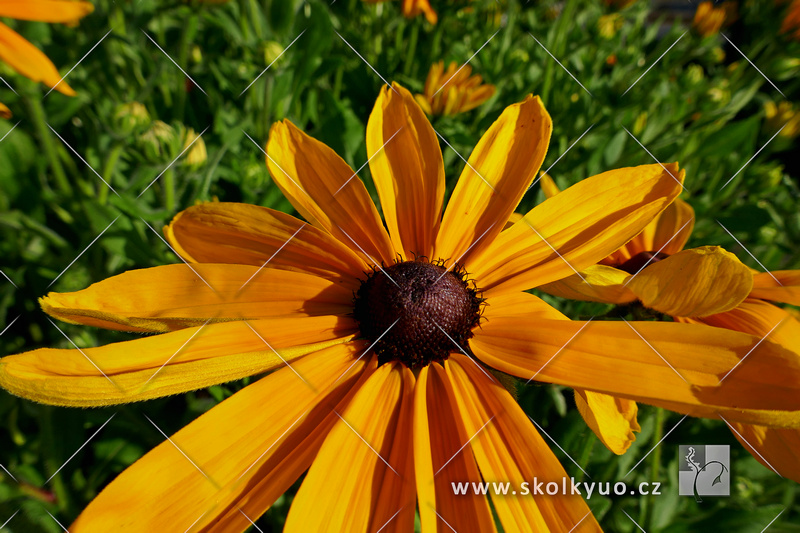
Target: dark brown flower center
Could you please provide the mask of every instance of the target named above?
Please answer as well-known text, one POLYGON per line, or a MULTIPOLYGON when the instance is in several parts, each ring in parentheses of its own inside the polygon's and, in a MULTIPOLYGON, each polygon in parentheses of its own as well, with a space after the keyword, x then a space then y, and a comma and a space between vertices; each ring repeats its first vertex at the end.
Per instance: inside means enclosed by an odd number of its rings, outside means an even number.
POLYGON ((378 355, 380 364, 396 360, 413 369, 425 366, 434 361, 443 361, 453 352, 468 351, 466 341, 473 336, 472 329, 480 322, 480 310, 483 299, 478 297, 479 291, 467 280, 464 272, 458 269, 454 271, 424 258, 405 261, 370 273, 357 292, 354 301, 354 317, 358 321, 362 335, 373 343, 371 347, 378 355))
POLYGON ((661 252, 645 251, 637 254, 618 266, 617 268, 631 274, 637 274, 645 265, 657 262, 669 257, 669 254, 661 252))

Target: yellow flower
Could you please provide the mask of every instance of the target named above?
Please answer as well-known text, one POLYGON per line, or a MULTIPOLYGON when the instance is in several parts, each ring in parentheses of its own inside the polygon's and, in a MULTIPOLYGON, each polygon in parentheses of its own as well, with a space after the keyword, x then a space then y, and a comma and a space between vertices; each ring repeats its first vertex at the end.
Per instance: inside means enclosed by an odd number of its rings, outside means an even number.
POLYGON ((455 62, 451 62, 445 72, 443 62, 440 61, 432 65, 426 80, 424 94, 414 95, 417 101, 428 115, 453 115, 469 111, 477 107, 493 96, 495 92, 495 86, 490 84, 484 84, 481 75, 471 75, 472 69, 468 64, 460 68, 455 62))
MULTIPOLYGON (((431 6, 429 0, 401 0, 402 4, 402 13, 407 18, 413 18, 423 13, 427 21, 431 24, 436 24, 438 20, 438 16, 435 10, 431 6)), ((363 0, 367 3, 381 3, 387 0, 363 0)))
POLYGON ((188 166, 196 168, 199 167, 205 163, 207 159, 207 153, 205 144, 202 138, 192 128, 188 128, 184 135, 183 146, 183 150, 187 150, 185 162, 188 166))
MULTIPOLYGON (((573 299, 622 304, 639 300, 646 306, 672 316, 678 322, 709 325, 754 335, 785 348, 790 361, 800 362, 800 323, 784 310, 764 300, 800 305, 800 271, 795 270, 755 273, 740 263, 736 257, 718 247, 705 247, 683 250, 693 228, 695 211, 684 201, 677 199, 650 223, 641 234, 596 265, 583 270, 580 277, 576 275, 539 288, 548 293, 573 299)), ((734 434, 757 459, 782 475, 800 482, 800 430, 783 426, 794 425, 777 412, 774 418, 765 418, 762 424, 750 424, 732 421, 725 415, 718 415, 732 426, 734 434)), ((606 406, 605 417, 623 428, 589 422, 596 431, 604 430, 619 442, 625 434, 623 421, 635 424, 635 417, 630 416, 631 405, 606 406)), ((541 181, 546 195, 552 197, 560 192, 550 176, 544 175, 541 181)), ((614 451, 615 445, 606 443, 614 451)))
POLYGON ((699 4, 695 12, 692 26, 696 33, 702 37, 707 37, 718 34, 723 26, 727 26, 734 22, 737 17, 737 11, 735 2, 725 2, 717 7, 710 1, 704 1, 699 4))
POLYGON ((603 37, 607 39, 613 38, 622 26, 623 22, 621 15, 617 13, 604 15, 599 18, 597 24, 599 34, 603 37))
POLYGON ((800 365, 785 361, 782 349, 767 342, 720 386, 719 379, 758 345, 756 336, 693 324, 639 323, 571 321, 525 289, 549 283, 592 265, 638 234, 680 192, 678 165, 648 165, 610 171, 587 179, 536 207, 509 228, 502 228, 541 167, 553 127, 540 99, 530 96, 506 109, 478 141, 442 215, 445 186, 443 160, 436 134, 409 91, 395 84, 382 90, 367 125, 367 153, 386 228, 364 184, 337 154, 287 121, 273 125, 267 145, 267 164, 276 184, 307 222, 265 207, 210 202, 182 211, 164 231, 172 244, 188 263, 129 271, 73 293, 51 293, 41 301, 47 313, 68 322, 157 335, 84 350, 41 349, 0 359, 0 384, 11 392, 40 402, 68 406, 112 405, 166 396, 270 372, 208 411, 132 465, 107 486, 69 528, 72 533, 120 531, 244 530, 308 469, 286 519, 285 531, 367 531, 391 522, 393 531, 413 531, 417 508, 423 532, 440 531, 442 519, 455 531, 495 531, 493 512, 506 531, 595 531, 600 528, 579 494, 536 498, 517 493, 494 498, 454 496, 451 481, 503 480, 517 486, 532 479, 561 481, 567 474, 510 393, 485 368, 576 388, 592 405, 605 404, 611 395, 705 416, 722 410, 731 421, 757 423, 778 410, 800 410, 800 365), (686 380, 657 359, 639 334, 664 355, 686 380))
MULTIPOLYGON (((20 74, 34 81, 41 82, 58 91, 73 97, 75 92, 61 77, 52 62, 40 51, 21 36, 0 21, 0 58, 20 74)), ((24 1, 0 0, 0 16, 20 20, 72 24, 93 11, 92 4, 81 1, 77 2, 62 0, 28 0, 24 1)))
POLYGON ((766 121, 765 119, 764 128, 770 135, 780 131, 779 136, 789 139, 793 139, 800 134, 800 115, 791 102, 781 101, 777 105, 771 101, 767 101, 764 106, 766 121))

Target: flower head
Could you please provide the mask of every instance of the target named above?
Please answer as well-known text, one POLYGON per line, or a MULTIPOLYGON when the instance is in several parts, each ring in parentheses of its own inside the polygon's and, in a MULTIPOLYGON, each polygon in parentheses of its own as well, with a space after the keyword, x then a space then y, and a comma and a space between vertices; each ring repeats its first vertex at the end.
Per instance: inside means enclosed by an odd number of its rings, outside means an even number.
POLYGON ((787 101, 781 101, 777 104, 771 101, 767 101, 764 105, 765 118, 764 129, 771 135, 776 133, 781 137, 788 139, 793 139, 800 134, 800 114, 792 103, 787 101))
POLYGON ((495 92, 495 86, 490 84, 484 84, 481 75, 471 75, 472 69, 468 64, 460 67, 455 62, 451 62, 445 71, 443 62, 439 61, 432 66, 428 74, 425 85, 424 94, 419 94, 414 97, 428 115, 453 115, 469 111, 479 106, 493 96, 495 92))
POLYGON ((716 7, 712 2, 707 0, 698 5, 693 19, 692 26, 696 33, 702 37, 708 37, 717 34, 725 26, 732 24, 737 17, 737 10, 735 2, 725 2, 716 7))
MULTIPOLYGON (((427 21, 431 24, 436 24, 438 20, 438 16, 435 10, 431 6, 429 0, 399 0, 403 3, 401 7, 403 15, 407 18, 413 18, 423 13, 427 21)), ((380 3, 388 0, 363 0, 368 3, 380 3)))
POLYGON ((41 301, 46 313, 70 322, 159 335, 83 350, 40 349, 0 360, 0 385, 12 392, 44 403, 78 406, 118 404, 175 394, 248 376, 271 372, 208 411, 120 474, 84 511, 70 529, 72 533, 182 529, 243 531, 307 470, 287 517, 285 531, 367 531, 392 523, 394 531, 412 531, 418 508, 422 531, 437 531, 443 519, 453 530, 495 531, 493 511, 506 531, 599 531, 599 527, 580 495, 535 498, 516 493, 497 497, 453 495, 451 482, 490 479, 519 484, 530 479, 560 480, 567 475, 529 419, 487 366, 521 378, 572 386, 605 427, 602 410, 620 398, 628 417, 635 416, 634 399, 708 417, 719 411, 735 422, 757 423, 776 410, 800 411, 800 363, 786 361, 783 349, 747 334, 690 324, 600 322, 571 321, 525 289, 557 281, 606 257, 636 235, 679 194, 683 175, 674 163, 613 170, 588 179, 537 206, 506 229, 505 224, 541 167, 553 125, 538 97, 508 107, 477 143, 442 215, 445 186, 443 160, 435 132, 410 93, 397 85, 382 90, 367 126, 367 153, 385 224, 361 180, 339 156, 286 120, 271 127, 266 161, 275 182, 305 221, 264 207, 211 202, 182 211, 164 231, 187 263, 126 272, 74 293, 51 293, 41 301), (719 377, 757 348, 759 352, 721 385, 719 377), (654 358, 651 347, 668 357, 671 367, 654 358))

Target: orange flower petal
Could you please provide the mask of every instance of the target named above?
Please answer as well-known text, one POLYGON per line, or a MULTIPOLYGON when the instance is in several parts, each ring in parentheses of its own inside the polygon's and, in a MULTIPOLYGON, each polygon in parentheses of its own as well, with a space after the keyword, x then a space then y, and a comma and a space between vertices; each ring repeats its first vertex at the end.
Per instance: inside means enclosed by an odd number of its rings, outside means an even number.
POLYGON ((1 102, 0 103, 0 118, 7 119, 11 118, 12 114, 9 108, 1 102))
POLYGON ((88 2, 55 0, 4 0, 0 5, 0 17, 6 17, 19 20, 36 21, 55 23, 73 23, 93 12, 94 8, 92 4, 88 2))
POLYGON ((580 275, 574 274, 563 279, 540 286, 539 289, 554 296, 576 300, 618 304, 626 304, 634 301, 638 298, 624 283, 631 277, 628 273, 613 267, 597 264, 580 271, 580 275))
POLYGON ((702 318, 699 322, 713 326, 751 334, 763 339, 766 335, 770 342, 776 343, 800 355, 800 322, 785 310, 767 302, 752 298, 748 298, 733 310, 702 318))
POLYGON ((75 92, 66 82, 62 81, 57 69, 49 59, 43 53, 17 33, 0 21, 0 59, 22 75, 34 81, 43 83, 69 96, 75 96, 75 92))
POLYGON ((800 270, 787 270, 783 271, 776 271, 761 273, 754 275, 754 282, 753 289, 750 294, 751 297, 791 304, 792 305, 800 305, 800 270))
POLYGON ((642 431, 637 420, 638 405, 634 401, 600 393, 575 388, 574 395, 577 408, 586 423, 609 450, 618 455, 625 453, 635 439, 634 432, 642 431))
POLYGON ((396 251, 405 257, 420 255, 431 257, 440 221, 445 185, 443 161, 437 136, 423 112, 406 89, 394 83, 393 88, 383 87, 368 122, 366 142, 370 168, 381 203, 383 214, 396 251))
POLYGON ((760 426, 733 423, 731 426, 732 432, 744 447, 763 465, 771 470, 775 471, 780 475, 800 483, 800 429, 777 429, 760 426))
POLYGON ((677 197, 655 220, 651 248, 643 251, 661 251, 669 255, 676 254, 684 248, 692 232, 694 225, 694 210, 688 203, 677 197))

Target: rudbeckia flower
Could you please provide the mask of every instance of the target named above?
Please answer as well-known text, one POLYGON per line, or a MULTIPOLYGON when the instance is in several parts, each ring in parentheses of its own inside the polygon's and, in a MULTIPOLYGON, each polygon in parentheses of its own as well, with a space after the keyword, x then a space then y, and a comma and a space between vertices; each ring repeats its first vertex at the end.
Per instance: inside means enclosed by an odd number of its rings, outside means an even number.
POLYGON ((492 509, 485 495, 454 496, 451 482, 502 481, 518 486, 533 479, 561 481, 566 473, 524 412, 488 369, 577 388, 589 395, 614 396, 708 416, 723 410, 731 420, 755 424, 779 410, 800 411, 800 365, 777 346, 743 333, 694 324, 638 323, 571 321, 525 289, 557 280, 597 262, 634 237, 677 196, 683 175, 674 164, 617 169, 590 178, 536 207, 507 229, 503 226, 532 182, 544 158, 552 123, 538 97, 508 107, 477 143, 442 215, 445 186, 443 160, 435 132, 408 90, 396 85, 382 90, 367 125, 367 151, 386 226, 363 183, 338 155, 285 120, 271 127, 266 160, 274 181, 305 220, 252 204, 206 203, 182 211, 165 230, 169 240, 188 263, 129 271, 73 293, 51 293, 41 301, 46 313, 68 322, 157 335, 84 350, 41 349, 0 359, 0 384, 13 393, 44 403, 71 406, 113 405, 180 393, 235 379, 270 372, 217 405, 140 459, 108 485, 69 528, 72 533, 119 531, 243 531, 307 470, 285 522, 285 531, 413 531, 417 509, 422 530, 496 531, 493 510, 506 531, 599 531, 598 525, 580 495, 536 496, 519 492, 492 498, 492 509), (721 383, 719 378, 736 365, 740 367, 721 383), (650 345, 671 362, 665 365, 650 345))
MULTIPOLYGON (((427 21, 431 24, 436 24, 438 20, 438 16, 435 10, 431 6, 429 0, 401 0, 402 4, 402 13, 407 18, 413 18, 423 13, 427 21)), ((363 0, 368 3, 380 3, 388 0, 363 0)))
POLYGON ((469 111, 479 106, 493 96, 495 92, 495 86, 490 84, 484 84, 481 75, 471 75, 472 69, 468 64, 459 68, 457 63, 451 62, 445 72, 443 62, 439 61, 432 66, 428 74, 425 85, 424 94, 415 95, 416 100, 428 115, 453 115, 469 111))
POLYGON ((692 27, 699 36, 704 37, 715 35, 725 26, 732 24, 737 17, 737 11, 736 4, 732 2, 725 2, 717 7, 710 1, 705 1, 698 4, 692 23, 692 27))
MULTIPOLYGON (((69 96, 75 96, 75 92, 61 77, 52 62, 40 51, 21 36, 0 21, 0 58, 19 73, 34 81, 41 82, 69 96)), ((87 2, 62 0, 0 0, 0 16, 20 20, 72 24, 93 11, 93 5, 87 2)), ((0 104, 0 113, 8 112, 8 108, 0 104)))
MULTIPOLYGON (((786 348, 794 359, 800 361, 800 323, 787 311, 768 302, 775 301, 800 306, 800 271, 754 272, 742 265, 736 257, 718 247, 703 247, 687 250, 683 249, 690 236, 694 221, 693 208, 678 198, 659 215, 634 239, 596 265, 585 269, 580 274, 539 288, 549 293, 573 299, 620 304, 641 301, 645 306, 671 316, 678 322, 708 325, 751 334, 786 348)), ((762 464, 800 483, 800 430, 781 426, 794 425, 778 415, 761 426, 732 422, 723 417, 737 438, 762 464)), ((608 417, 624 429, 624 422, 637 427, 631 404, 623 404, 624 409, 610 404, 608 417)), ((546 196, 552 197, 560 192, 551 177, 544 175, 541 179, 546 196)), ((605 431, 624 443, 619 431, 605 431)), ((625 451, 617 445, 606 443, 612 451, 625 451)), ((582 411, 591 418, 591 409, 582 411)), ((594 429, 598 424, 589 422, 594 429)))

